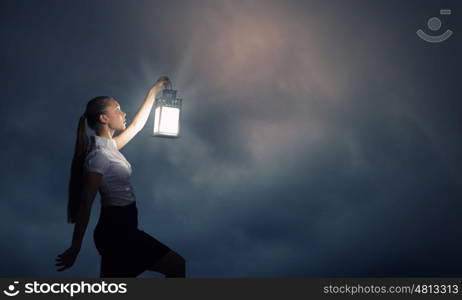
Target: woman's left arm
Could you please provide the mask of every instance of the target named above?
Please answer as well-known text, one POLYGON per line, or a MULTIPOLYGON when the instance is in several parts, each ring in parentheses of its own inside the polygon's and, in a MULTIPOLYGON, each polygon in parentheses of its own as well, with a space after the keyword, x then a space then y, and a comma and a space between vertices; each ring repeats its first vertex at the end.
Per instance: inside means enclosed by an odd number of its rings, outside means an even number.
POLYGON ((122 132, 114 138, 118 149, 120 149, 126 145, 145 125, 149 116, 151 110, 156 97, 157 93, 163 90, 170 82, 169 78, 165 76, 161 76, 156 82, 152 88, 150 88, 148 92, 144 102, 138 110, 129 126, 122 132))

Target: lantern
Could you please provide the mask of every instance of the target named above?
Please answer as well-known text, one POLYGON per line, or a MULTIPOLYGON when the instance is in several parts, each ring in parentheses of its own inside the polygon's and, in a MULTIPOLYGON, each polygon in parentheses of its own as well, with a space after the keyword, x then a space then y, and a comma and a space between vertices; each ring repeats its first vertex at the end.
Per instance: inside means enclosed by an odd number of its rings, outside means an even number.
POLYGON ((182 99, 176 97, 177 91, 172 89, 167 89, 167 88, 160 92, 156 98, 155 106, 154 125, 153 136, 163 137, 176 138, 180 136, 180 123, 181 107, 182 99))

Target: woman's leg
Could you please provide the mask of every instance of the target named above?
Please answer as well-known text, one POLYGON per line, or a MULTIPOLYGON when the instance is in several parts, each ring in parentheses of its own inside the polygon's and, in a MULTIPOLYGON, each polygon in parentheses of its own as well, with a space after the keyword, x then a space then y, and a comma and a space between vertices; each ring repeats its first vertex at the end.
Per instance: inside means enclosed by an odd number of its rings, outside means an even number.
POLYGON ((173 250, 169 252, 159 260, 154 263, 148 270, 162 273, 168 278, 179 277, 184 278, 186 271, 186 262, 184 258, 173 250))

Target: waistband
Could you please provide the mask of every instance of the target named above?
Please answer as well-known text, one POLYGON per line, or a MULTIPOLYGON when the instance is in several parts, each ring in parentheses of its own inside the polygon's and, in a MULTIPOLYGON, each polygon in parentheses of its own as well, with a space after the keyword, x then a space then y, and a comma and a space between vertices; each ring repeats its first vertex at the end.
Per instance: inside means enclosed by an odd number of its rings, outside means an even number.
POLYGON ((105 205, 107 206, 102 205, 101 207, 101 211, 116 211, 131 210, 135 208, 136 208, 136 201, 133 201, 133 202, 127 205, 122 206, 114 205, 105 205))
POLYGON ((115 227, 137 227, 138 223, 138 211, 136 205, 136 201, 128 205, 122 206, 101 206, 100 216, 98 222, 99 226, 100 225, 115 227))

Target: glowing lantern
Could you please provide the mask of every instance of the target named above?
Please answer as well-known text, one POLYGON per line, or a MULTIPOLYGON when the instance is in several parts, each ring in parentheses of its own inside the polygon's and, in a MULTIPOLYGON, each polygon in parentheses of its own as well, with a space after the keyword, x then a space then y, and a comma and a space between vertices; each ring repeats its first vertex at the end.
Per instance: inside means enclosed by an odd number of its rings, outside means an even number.
POLYGON ((161 92, 160 92, 156 98, 155 106, 154 127, 153 134, 154 136, 176 138, 180 136, 180 123, 181 107, 182 99, 176 97, 177 91, 172 89, 165 89, 161 92))

